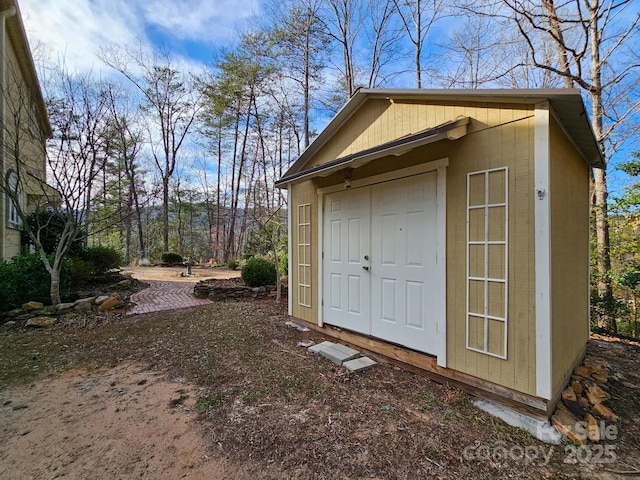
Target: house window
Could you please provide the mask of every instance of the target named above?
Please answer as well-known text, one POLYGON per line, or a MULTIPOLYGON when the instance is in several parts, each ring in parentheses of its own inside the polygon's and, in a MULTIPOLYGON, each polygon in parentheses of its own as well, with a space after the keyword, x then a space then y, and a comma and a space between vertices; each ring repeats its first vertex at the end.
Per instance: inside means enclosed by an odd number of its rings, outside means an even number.
POLYGON ((20 193, 17 176, 15 172, 9 172, 7 180, 7 190, 6 194, 8 210, 8 223, 9 227, 18 229, 21 228, 21 223, 16 202, 20 202, 21 193, 20 193))
POLYGON ((37 113, 36 112, 35 102, 30 102, 28 113, 28 119, 29 129, 33 137, 38 138, 41 136, 40 131, 37 113))
POLYGON ((298 304, 307 307, 311 307, 311 208, 310 204, 303 204, 298 206, 298 295, 298 304))
POLYGON ((468 349, 504 359, 507 355, 507 311, 508 233, 508 168, 503 168, 471 173, 467 175, 467 304, 466 345, 468 349))

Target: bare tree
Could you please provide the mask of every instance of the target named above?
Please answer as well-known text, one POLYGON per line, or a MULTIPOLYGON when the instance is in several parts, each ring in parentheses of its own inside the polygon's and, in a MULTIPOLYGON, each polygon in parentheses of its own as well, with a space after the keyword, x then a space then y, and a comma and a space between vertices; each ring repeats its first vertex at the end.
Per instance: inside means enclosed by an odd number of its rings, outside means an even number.
POLYGON ((326 49, 328 40, 319 16, 323 0, 291 0, 287 2, 274 1, 271 5, 274 19, 273 36, 275 42, 278 47, 278 55, 285 62, 281 71, 287 79, 299 85, 302 91, 303 101, 303 124, 304 148, 310 144, 310 118, 312 106, 312 93, 317 90, 322 79, 320 73, 324 66, 326 49))
MULTIPOLYGON (((640 14, 633 12, 633 0, 570 0, 558 6, 551 0, 544 0, 541 6, 531 1, 502 0, 517 28, 529 47, 531 63, 538 68, 549 71, 562 78, 566 87, 578 86, 589 98, 591 109, 591 123, 597 140, 607 159, 612 154, 611 145, 617 141, 616 136, 621 128, 640 107, 637 95, 639 82, 640 65, 629 53, 640 38, 640 14), (556 48, 556 62, 551 63, 541 56, 539 48, 540 39, 549 39, 556 48)), ((612 287, 607 204, 608 191, 605 169, 593 169, 593 209, 595 213, 597 287, 598 294, 602 302, 610 302, 613 297, 612 287)), ((601 327, 613 332, 617 329, 612 315, 603 315, 599 322, 601 327)))
POLYGON ((361 0, 325 0, 328 12, 325 16, 326 28, 326 33, 339 45, 342 55, 342 65, 338 67, 342 75, 344 92, 348 98, 352 96, 356 89, 356 62, 355 45, 363 27, 363 8, 361 0))
POLYGON ((126 229, 125 238, 125 252, 124 259, 127 264, 130 258, 131 232, 131 221, 133 216, 137 229, 138 251, 138 258, 143 261, 147 256, 143 229, 141 193, 141 175, 139 161, 139 155, 145 143, 144 133, 138 117, 137 106, 125 90, 119 85, 111 84, 106 92, 107 96, 109 119, 109 124, 112 129, 112 141, 110 145, 109 156, 115 156, 124 173, 127 182, 126 209, 124 217, 126 229))
POLYGON ((10 200, 12 212, 41 258, 50 278, 50 296, 52 304, 61 303, 60 274, 64 257, 86 227, 94 181, 104 163, 103 139, 105 133, 101 119, 104 106, 101 85, 85 76, 71 74, 62 66, 50 71, 51 76, 46 83, 49 111, 54 134, 47 148, 44 137, 50 135, 43 130, 48 127, 37 120, 33 98, 17 72, 12 72, 12 79, 3 94, 7 110, 2 127, 5 166, 12 172, 12 180, 1 187, 10 200), (64 221, 51 257, 41 240, 50 227, 49 223, 53 215, 36 215, 34 221, 28 221, 31 214, 46 209, 55 210, 64 221), (54 188, 46 184, 47 171, 54 188))
POLYGON ((441 18, 443 10, 443 4, 442 0, 393 0, 396 7, 399 13, 406 32, 410 41, 414 48, 414 61, 416 88, 422 88, 422 74, 423 68, 422 63, 423 49, 425 44, 426 38, 434 24, 441 18))
POLYGON ((366 7, 366 15, 369 25, 364 31, 368 41, 369 51, 368 73, 366 84, 368 88, 375 88, 384 83, 389 78, 383 73, 385 67, 395 61, 399 52, 399 43, 402 37, 402 30, 398 28, 395 21, 398 16, 398 11, 393 0, 368 0, 366 7))
POLYGON ((150 144, 154 161, 162 180, 163 204, 163 247, 165 252, 169 250, 169 184, 176 167, 179 151, 183 146, 200 108, 200 90, 191 85, 191 78, 181 73, 174 64, 166 51, 155 54, 146 54, 140 44, 136 49, 122 48, 113 45, 102 50, 99 56, 104 63, 124 75, 142 94, 149 121, 150 144))

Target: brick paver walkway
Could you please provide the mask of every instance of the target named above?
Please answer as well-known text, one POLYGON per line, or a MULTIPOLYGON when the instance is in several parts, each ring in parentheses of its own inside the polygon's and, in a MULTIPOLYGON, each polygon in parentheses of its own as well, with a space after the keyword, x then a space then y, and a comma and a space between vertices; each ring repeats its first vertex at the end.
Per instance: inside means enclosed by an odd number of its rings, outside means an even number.
POLYGON ((193 296, 193 289, 195 284, 192 282, 172 282, 152 280, 144 280, 151 285, 143 290, 132 295, 131 301, 135 303, 135 307, 128 311, 128 315, 138 314, 178 309, 208 304, 213 303, 207 299, 198 299, 193 296))

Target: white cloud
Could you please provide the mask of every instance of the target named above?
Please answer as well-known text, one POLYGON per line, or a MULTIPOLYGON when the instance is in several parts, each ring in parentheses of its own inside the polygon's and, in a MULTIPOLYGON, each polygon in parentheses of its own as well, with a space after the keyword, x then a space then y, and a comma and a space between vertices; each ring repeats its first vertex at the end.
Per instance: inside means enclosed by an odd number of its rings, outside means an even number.
POLYGON ((62 56, 70 70, 95 73, 108 71, 97 57, 100 48, 112 42, 125 46, 134 44, 138 39, 151 48, 151 42, 144 32, 150 27, 156 27, 167 40, 160 40, 171 49, 171 38, 194 41, 209 45, 222 42, 233 37, 234 32, 245 24, 246 20, 258 11, 258 0, 249 0, 239 8, 236 0, 20 0, 20 7, 28 37, 32 47, 42 46, 53 61, 62 56))
POLYGON ((70 70, 87 71, 101 69, 102 66, 96 55, 100 47, 112 41, 123 44, 131 44, 143 31, 143 26, 126 0, 21 0, 20 5, 27 35, 32 46, 41 45, 53 56, 53 61, 62 56, 70 70))
POLYGON ((246 0, 242 2, 235 0, 150 0, 141 2, 140 7, 148 23, 162 28, 169 34, 181 39, 200 41, 215 42, 231 37, 236 30, 249 18, 257 14, 259 10, 258 0, 246 0))

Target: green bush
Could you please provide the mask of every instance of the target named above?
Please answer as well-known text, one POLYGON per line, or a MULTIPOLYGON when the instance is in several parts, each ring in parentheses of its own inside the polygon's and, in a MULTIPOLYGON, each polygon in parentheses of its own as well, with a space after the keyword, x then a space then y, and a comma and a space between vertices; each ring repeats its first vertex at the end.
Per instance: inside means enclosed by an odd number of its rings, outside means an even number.
POLYGON ((77 256, 78 260, 90 263, 92 267, 89 275, 96 276, 102 275, 110 270, 120 267, 122 263, 122 259, 121 255, 118 251, 111 247, 98 246, 96 247, 91 247, 86 249, 77 256))
MULTIPOLYGON (((46 304, 50 304, 50 277, 38 253, 14 257, 9 261, 0 262, 0 311, 6 311, 16 308, 29 301, 38 301, 46 304)), ((62 296, 68 293, 70 281, 71 263, 69 259, 63 259, 60 275, 60 292, 62 296)), ((51 263, 54 257, 50 256, 51 263)))
POLYGON ((182 256, 176 253, 171 252, 167 252, 162 254, 161 260, 163 264, 174 265, 180 264, 184 261, 183 260, 182 256))
POLYGON ((248 286, 255 287, 269 285, 274 285, 276 282, 276 272, 274 264, 263 258, 256 257, 249 260, 242 269, 241 275, 243 280, 248 286))
POLYGON ((280 254, 279 261, 280 273, 283 277, 288 275, 288 255, 289 254, 285 253, 281 255, 280 254))
POLYGON ((74 286, 78 287, 87 284, 93 278, 94 267, 91 261, 76 258, 72 260, 71 271, 72 282, 74 286))
POLYGON ((227 263, 227 267, 230 269, 235 270, 239 267, 239 262, 234 258, 230 258, 227 263))

